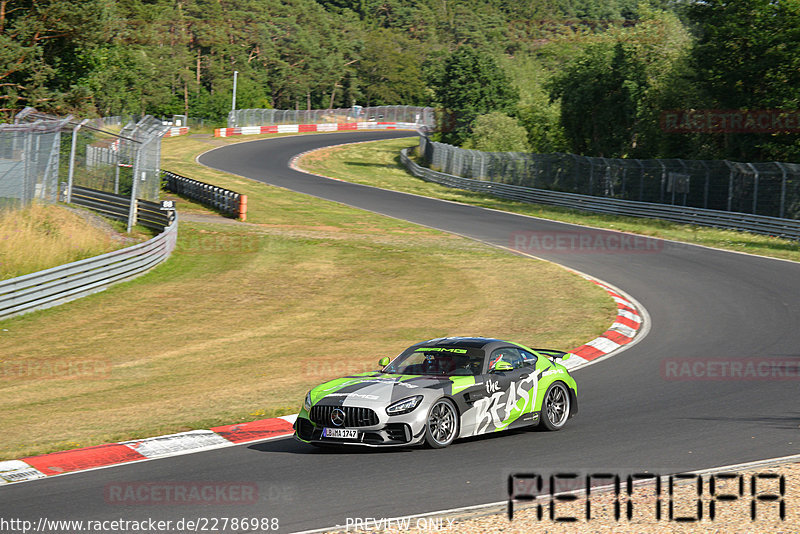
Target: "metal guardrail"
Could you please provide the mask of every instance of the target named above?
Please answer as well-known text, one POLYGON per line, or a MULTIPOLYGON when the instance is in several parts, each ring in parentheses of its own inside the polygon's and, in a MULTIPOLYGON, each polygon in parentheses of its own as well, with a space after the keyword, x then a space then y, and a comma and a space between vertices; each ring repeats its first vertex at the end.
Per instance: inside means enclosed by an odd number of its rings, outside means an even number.
POLYGON ((178 223, 176 215, 162 233, 146 242, 98 256, 59 266, 0 282, 0 319, 6 318, 31 311, 43 309, 62 304, 105 289, 115 283, 136 277, 167 259, 176 246, 178 223))
POLYGON ((216 209, 226 215, 240 217, 246 212, 242 209, 246 206, 246 196, 239 193, 189 178, 162 169, 161 173, 164 186, 167 190, 197 201, 202 204, 216 209))
MULTIPOLYGON (((89 208, 111 218, 127 221, 129 216, 130 208, 130 201, 129 197, 82 187, 73 186, 71 203, 89 208)), ((137 199, 137 224, 153 229, 160 230, 170 225, 173 212, 162 211, 159 203, 137 199)))
POLYGON ((422 179, 450 187, 488 194, 516 201, 551 205, 587 211, 617 215, 658 219, 674 222, 745 231, 800 240, 800 220, 786 219, 733 212, 652 203, 617 199, 538 189, 460 177, 435 171, 418 165, 408 157, 408 148, 401 151, 401 161, 413 175, 422 179))
POLYGON ((777 218, 800 219, 800 163, 778 162, 740 162, 725 160, 646 159, 608 158, 558 153, 485 152, 465 149, 432 141, 423 134, 420 138, 420 153, 427 167, 448 174, 473 179, 510 184, 531 188, 626 200, 750 214, 777 218))

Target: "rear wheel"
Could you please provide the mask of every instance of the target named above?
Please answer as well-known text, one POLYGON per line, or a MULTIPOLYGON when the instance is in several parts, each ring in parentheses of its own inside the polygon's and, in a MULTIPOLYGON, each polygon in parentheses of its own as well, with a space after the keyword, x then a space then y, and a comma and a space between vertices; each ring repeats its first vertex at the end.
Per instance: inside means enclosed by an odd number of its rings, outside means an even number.
POLYGON ((560 430, 566 424, 570 411, 570 398, 566 386, 561 382, 556 382, 550 385, 545 395, 542 407, 542 421, 546 429, 553 431, 560 430))
POLYGON ((425 442, 429 447, 436 448, 442 448, 446 447, 452 443, 457 435, 458 427, 458 417, 456 409, 452 402, 445 398, 441 398, 430 409, 426 423, 425 442))

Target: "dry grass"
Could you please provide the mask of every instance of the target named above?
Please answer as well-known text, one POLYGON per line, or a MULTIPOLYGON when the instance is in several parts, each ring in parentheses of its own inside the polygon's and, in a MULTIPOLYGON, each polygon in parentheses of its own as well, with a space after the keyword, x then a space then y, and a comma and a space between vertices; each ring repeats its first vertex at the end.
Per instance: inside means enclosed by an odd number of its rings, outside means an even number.
POLYGON ((61 206, 34 203, 27 207, 0 213, 0 279, 7 279, 101 254, 119 248, 124 245, 112 237, 114 233, 110 225, 98 224, 77 212, 61 206))

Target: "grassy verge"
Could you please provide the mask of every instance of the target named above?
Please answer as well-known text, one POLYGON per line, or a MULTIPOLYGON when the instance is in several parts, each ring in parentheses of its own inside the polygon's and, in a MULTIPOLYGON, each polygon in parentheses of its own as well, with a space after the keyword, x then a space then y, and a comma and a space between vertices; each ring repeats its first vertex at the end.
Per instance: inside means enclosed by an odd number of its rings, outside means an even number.
POLYGON ((800 248, 795 241, 730 230, 724 230, 638 218, 589 213, 548 206, 509 201, 487 195, 454 189, 426 182, 411 176, 399 162, 398 152, 403 148, 418 145, 416 137, 395 140, 371 142, 367 145, 346 146, 325 149, 308 154, 301 159, 298 165, 312 172, 369 185, 455 201, 560 221, 645 235, 729 250, 800 261, 800 248), (381 168, 382 172, 376 173, 375 168, 381 168))
POLYGON ((85 210, 73 209, 58 205, 47 205, 35 203, 26 207, 0 212, 0 279, 8 279, 105 253, 132 244, 130 239, 120 234, 114 224, 85 210))
MULTIPOLYGON (((247 225, 220 218, 219 222, 181 222, 177 250, 170 261, 143 277, 67 305, 4 321, 0 330, 0 409, 4 421, 0 455, 3 459, 248 420, 295 412, 307 389, 320 381, 351 372, 374 369, 379 357, 396 354, 412 342, 442 335, 491 335, 554 348, 572 348, 601 333, 613 319, 615 307, 604 291, 553 265, 509 255, 479 243, 206 169, 193 162, 195 155, 223 139, 182 137, 164 141, 162 167, 250 195, 247 225)), ((185 200, 178 205, 181 214, 205 210, 185 200)), ((387 170, 378 164, 371 169, 379 176, 387 170)))

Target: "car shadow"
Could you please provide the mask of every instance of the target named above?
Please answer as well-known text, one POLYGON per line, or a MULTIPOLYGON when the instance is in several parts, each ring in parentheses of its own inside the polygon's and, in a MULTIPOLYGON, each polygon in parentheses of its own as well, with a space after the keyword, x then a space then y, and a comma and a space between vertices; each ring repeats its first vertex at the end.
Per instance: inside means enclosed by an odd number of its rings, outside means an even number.
MULTIPOLYGON (((319 447, 300 442, 292 438, 285 438, 260 442, 249 445, 247 448, 255 451, 269 453, 324 455, 337 455, 392 454, 399 454, 431 449, 423 446, 409 447, 372 447, 356 445, 334 445, 323 447, 319 447)), ((485 442, 533 432, 549 432, 540 425, 536 427, 528 427, 516 429, 512 429, 494 433, 457 439, 449 448, 456 447, 462 444, 485 442)))
POLYGON ((354 445, 347 445, 323 447, 318 447, 300 442, 292 438, 261 442, 250 445, 246 448, 260 452, 273 453, 303 454, 326 455, 335 455, 389 453, 396 453, 409 452, 414 449, 410 447, 387 447, 385 448, 354 445))

